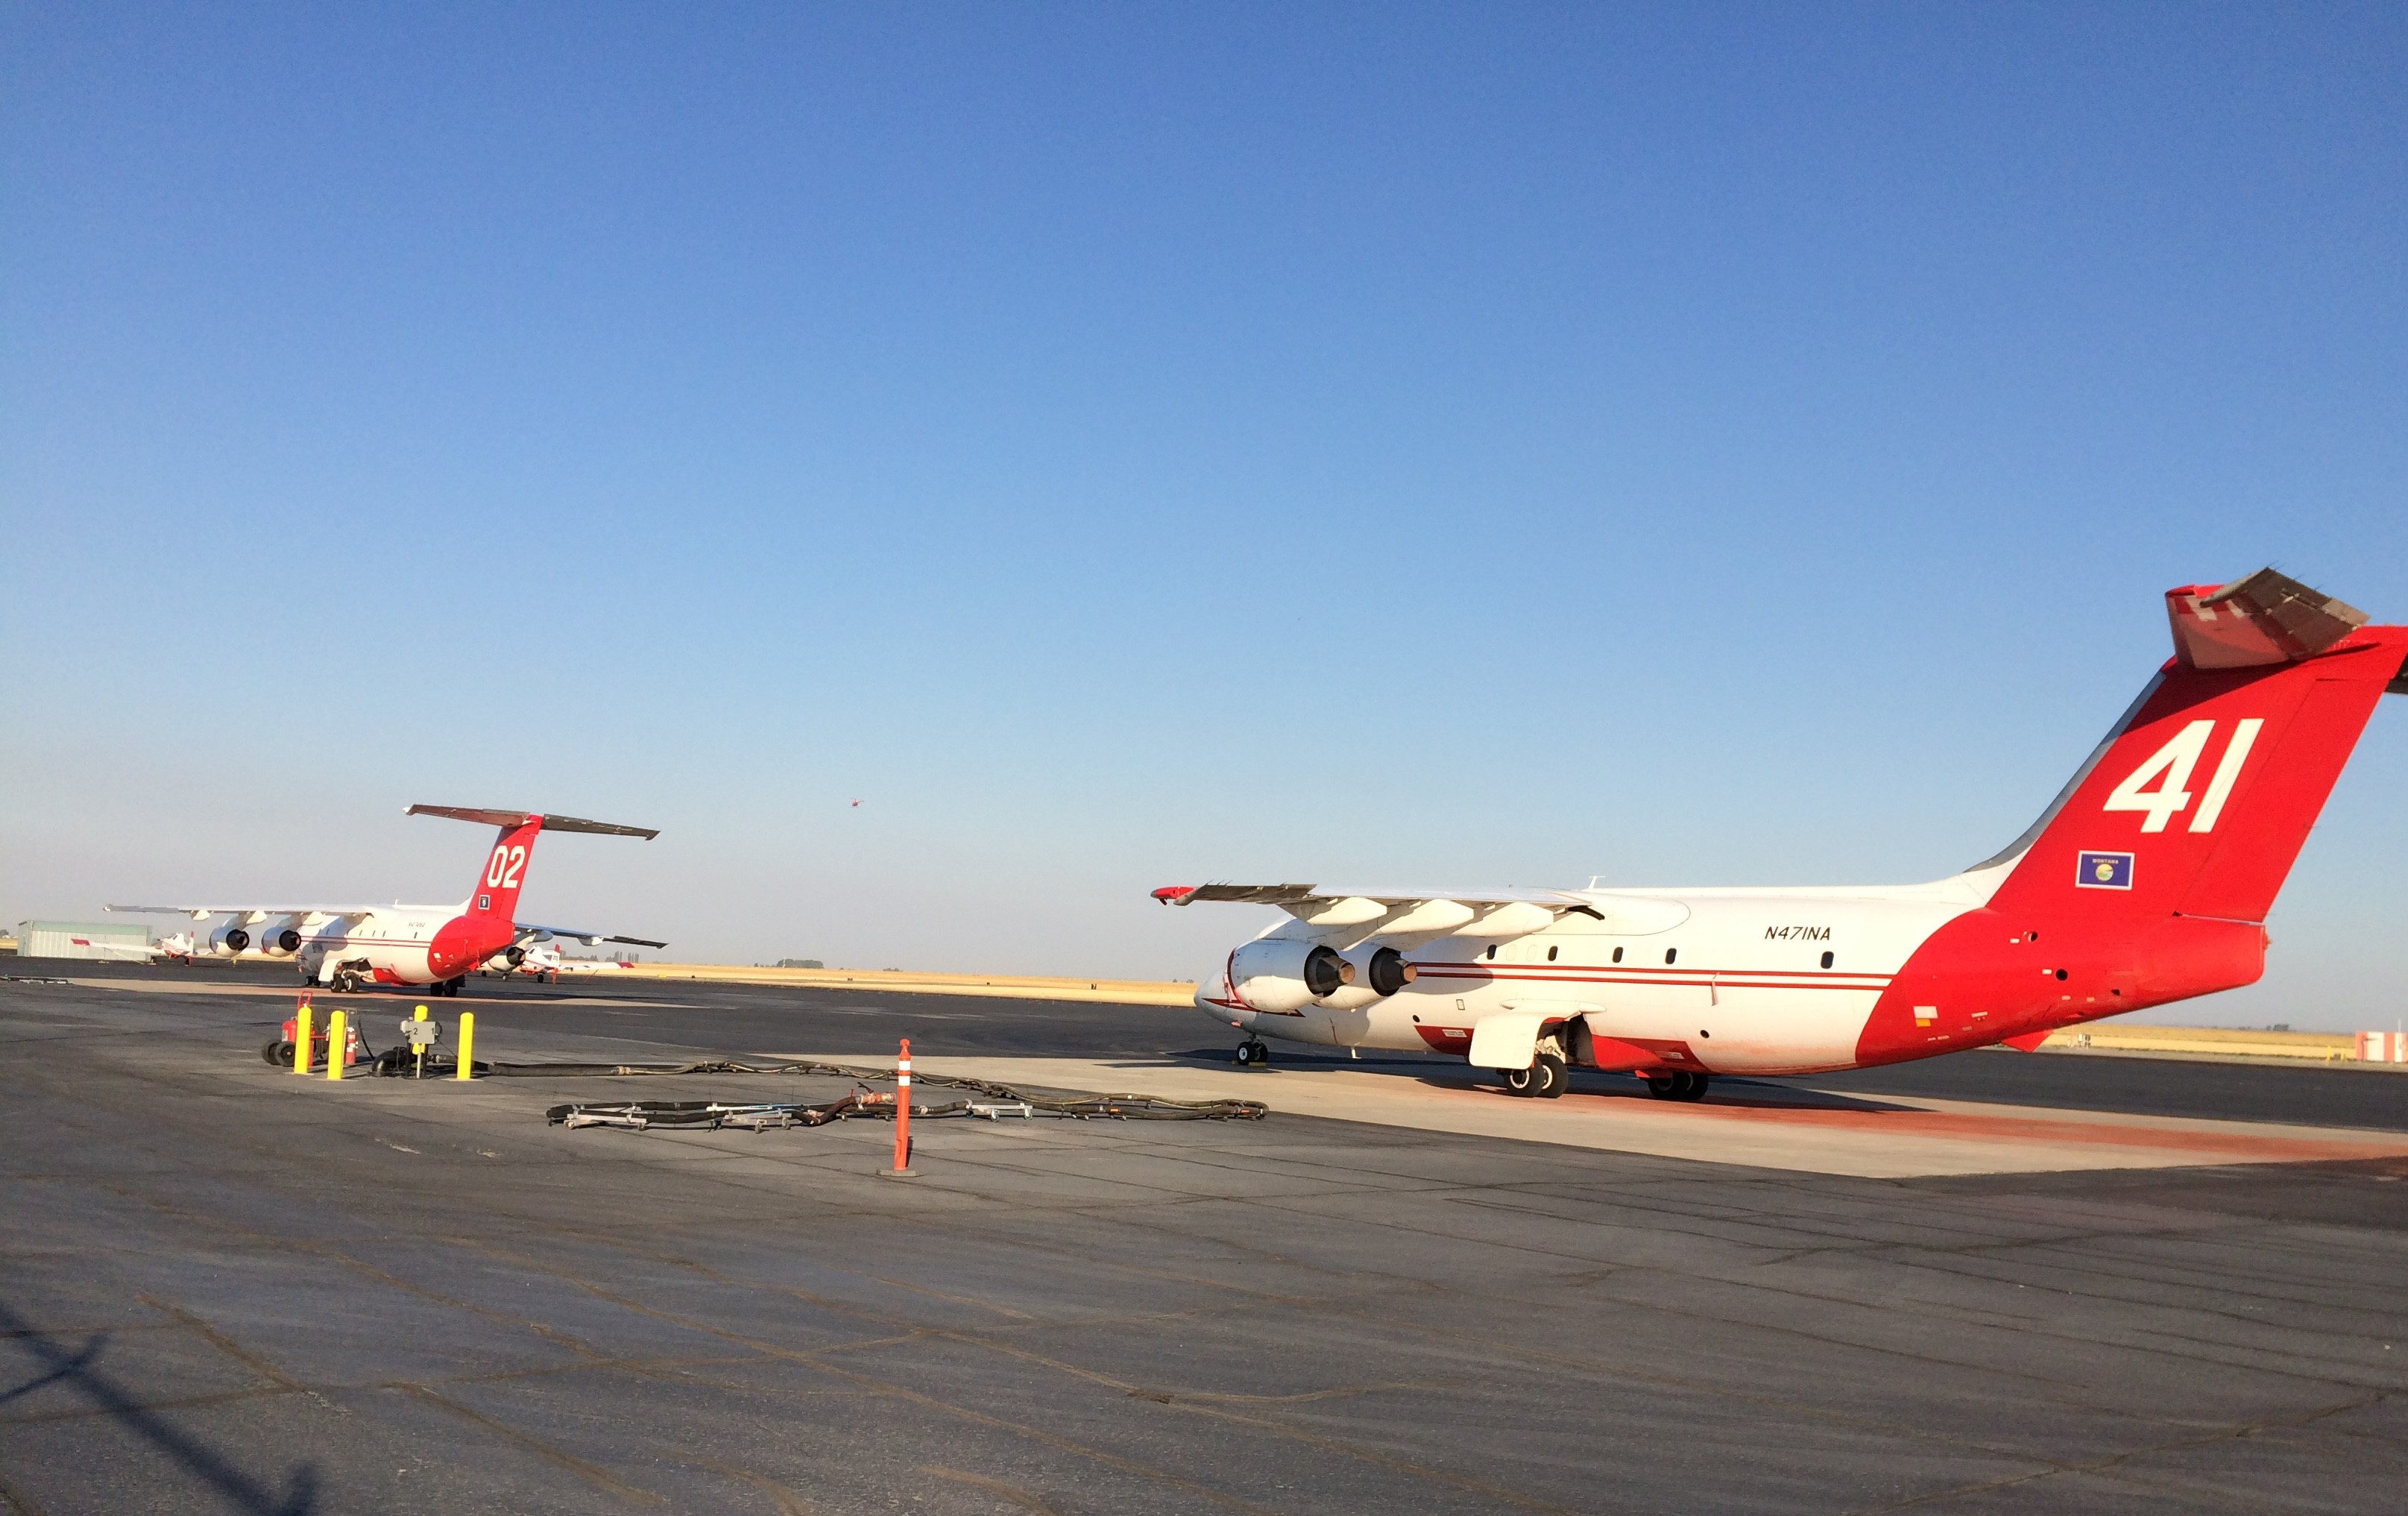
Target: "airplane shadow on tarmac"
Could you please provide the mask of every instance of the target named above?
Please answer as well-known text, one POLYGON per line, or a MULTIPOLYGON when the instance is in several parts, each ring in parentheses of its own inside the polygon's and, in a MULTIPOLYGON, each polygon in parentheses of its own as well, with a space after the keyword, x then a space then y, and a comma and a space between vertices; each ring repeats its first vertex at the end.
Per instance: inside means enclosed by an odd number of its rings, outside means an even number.
MULTIPOLYGON (((1518 1099, 1489 1076, 1462 1064, 1415 1057, 1352 1059, 1331 1055, 1287 1053, 1273 1066, 1304 1072, 1374 1071, 1410 1078, 1412 1083, 1434 1090, 1485 1092, 1506 1100, 1518 1099)), ((1748 1109, 1922 1113, 1923 1108, 1909 1104, 1725 1076, 1713 1080, 1705 1105, 1748 1109)), ((1583 1071, 1574 1071, 1566 1096, 1654 1101, 1643 1081, 1633 1076, 1583 1071)), ((1229 1068, 1232 1057, 1223 1049, 1206 1047, 1173 1056, 1182 1063, 1229 1068)))

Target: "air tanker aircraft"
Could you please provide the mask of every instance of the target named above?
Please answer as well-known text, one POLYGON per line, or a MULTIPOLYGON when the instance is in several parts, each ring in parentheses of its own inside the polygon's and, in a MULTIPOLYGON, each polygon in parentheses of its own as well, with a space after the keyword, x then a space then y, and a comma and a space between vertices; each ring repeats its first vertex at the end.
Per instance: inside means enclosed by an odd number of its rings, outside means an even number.
POLYGON ((2380 697, 2408 691, 2408 628, 2383 625, 2270 569, 2221 588, 2193 585, 2166 592, 2174 653, 2030 830, 1997 855, 1949 879, 1896 888, 1426 890, 1220 884, 1154 890, 1165 904, 1227 902, 1280 905, 1291 917, 1234 950, 1198 983, 1197 1008, 1247 1034, 1239 1061, 1266 1062, 1264 1037, 1354 1048, 1440 1050, 1497 1070, 1517 1094, 1560 1096, 1570 1066, 1637 1074, 1658 1099, 1701 1100, 1713 1076, 1812 1074, 1902 1061, 1993 1044, 2033 1049, 2052 1030, 2253 983, 2263 973, 2267 912, 2380 697))
POLYGON ((108 905, 111 912, 187 914, 197 921, 223 913, 231 919, 196 946, 202 952, 229 959, 253 950, 296 963, 303 980, 348 993, 370 984, 431 987, 437 995, 455 995, 468 974, 490 958, 523 956, 528 945, 551 937, 573 937, 592 946, 606 941, 657 948, 663 942, 514 922, 515 908, 536 834, 546 830, 653 838, 657 830, 506 809, 411 805, 405 813, 441 816, 495 826, 499 834, 466 900, 454 905, 108 905))

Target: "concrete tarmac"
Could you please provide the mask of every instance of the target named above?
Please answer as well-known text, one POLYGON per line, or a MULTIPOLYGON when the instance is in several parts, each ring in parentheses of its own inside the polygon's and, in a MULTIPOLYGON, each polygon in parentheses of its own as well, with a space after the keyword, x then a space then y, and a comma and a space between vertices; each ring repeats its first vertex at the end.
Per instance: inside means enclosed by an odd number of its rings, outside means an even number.
MULTIPOLYGON (((923 1122, 912 1181, 878 1180, 892 1133, 882 1122, 767 1133, 566 1131, 541 1110, 565 1099, 822 1098, 831 1079, 322 1081, 269 1069, 256 1051, 290 1006, 288 981, 239 995, 227 970, 113 971, 18 960, 0 985, 0 1507, 24 1510, 2381 1510, 2408 1484, 2407 1160, 2392 1157, 1879 1179, 1286 1114, 1257 1123, 923 1122)), ((905 1033, 924 1058, 1039 1059, 1205 1076, 1197 1052, 1225 1050, 1193 1012, 646 985, 624 991, 506 985, 431 1010, 477 1009, 484 1057, 632 1060, 809 1049, 882 1063, 905 1033)), ((2394 1077, 2252 1068, 2250 1110, 2216 1109, 2214 1066, 2166 1062, 2131 1100, 2057 1106, 2083 1117, 2399 1131, 2394 1077)), ((2086 1061, 1975 1053, 1923 1066, 1950 1080, 2091 1076, 2086 1061)), ((380 1046, 408 997, 349 1000, 380 1046)), ((1994 1085, 1942 1090, 1964 1105, 2046 1105, 1994 1085)), ((1354 1082, 1380 1072, 1293 1061, 1282 1072, 1354 1082)), ((1391 1070, 1414 1089, 1451 1060, 1391 1070)), ((1899 1089, 1799 1101, 1926 1098, 1899 1089)))

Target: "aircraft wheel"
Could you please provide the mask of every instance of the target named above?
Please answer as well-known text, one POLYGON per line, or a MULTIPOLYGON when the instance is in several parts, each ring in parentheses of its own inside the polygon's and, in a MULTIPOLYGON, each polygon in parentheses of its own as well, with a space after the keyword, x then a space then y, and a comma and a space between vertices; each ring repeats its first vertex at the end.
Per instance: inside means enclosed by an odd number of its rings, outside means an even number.
POLYGON ((1519 1069, 1507 1069, 1498 1071, 1510 1092, 1521 1096, 1530 1096, 1534 1091, 1534 1068, 1519 1069))
POLYGON ((1240 1050, 1244 1060, 1249 1065, 1257 1066, 1267 1065, 1268 1061, 1268 1047, 1258 1039, 1248 1044, 1240 1050))
POLYGON ((1648 1075, 1645 1080, 1650 1096, 1661 1100, 1670 1100, 1681 1098, 1686 1076, 1681 1074, 1648 1075))
POLYGON ((1701 1102, 1709 1091, 1710 1076, 1702 1073, 1691 1073, 1687 1076, 1688 1088, 1679 1098, 1691 1102, 1701 1102))
POLYGON ((1532 1068, 1527 1073, 1531 1087, 1526 1092, 1536 1098, 1556 1098, 1561 1096, 1568 1087, 1568 1069, 1564 1061, 1552 1055, 1542 1053, 1536 1055, 1532 1068))

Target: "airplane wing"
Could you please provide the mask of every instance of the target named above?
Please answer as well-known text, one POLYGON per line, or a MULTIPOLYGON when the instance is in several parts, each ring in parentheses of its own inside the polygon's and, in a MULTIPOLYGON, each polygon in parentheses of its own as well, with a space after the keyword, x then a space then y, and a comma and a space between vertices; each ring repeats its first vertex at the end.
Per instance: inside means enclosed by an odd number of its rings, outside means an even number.
POLYGON ((1378 935, 1477 933, 1495 936, 1518 935, 1542 929, 1569 910, 1599 915, 1586 897, 1555 889, 1438 890, 1335 887, 1298 884, 1246 885, 1223 883, 1163 888, 1152 893, 1159 902, 1182 906, 1198 902, 1225 902, 1277 905, 1308 925, 1331 928, 1366 927, 1378 935))
POLYGON ((530 936, 544 935, 573 939, 589 946, 609 943, 659 949, 667 946, 665 942, 618 935, 606 935, 587 930, 571 929, 525 923, 517 923, 523 940, 530 936))
POLYGON ((1311 927, 1360 929, 1363 936, 1431 938, 1441 935, 1508 937, 1537 931, 1569 912, 1587 915, 1616 931, 1649 932, 1667 930, 1687 917, 1688 908, 1677 901, 1597 892, 1540 888, 1455 890, 1335 887, 1297 884, 1252 885, 1220 884, 1167 887, 1151 892, 1159 902, 1182 906, 1202 902, 1277 905, 1311 927))
POLYGON ((113 913, 185 915, 198 921, 214 915, 228 914, 257 919, 279 916, 359 917, 393 907, 389 904, 179 904, 167 905, 106 904, 103 910, 113 913))

